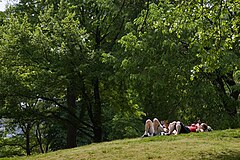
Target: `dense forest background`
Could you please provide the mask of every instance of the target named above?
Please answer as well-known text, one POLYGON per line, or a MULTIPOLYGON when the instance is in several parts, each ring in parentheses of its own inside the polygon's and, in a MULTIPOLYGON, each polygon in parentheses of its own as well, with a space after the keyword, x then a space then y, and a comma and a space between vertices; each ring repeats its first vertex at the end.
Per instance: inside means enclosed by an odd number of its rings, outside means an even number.
POLYGON ((240 73, 240 4, 238 0, 123 0, 21 0, 16 4, 0 14, 0 117, 1 121, 0 140, 1 157, 15 155, 29 155, 35 153, 43 153, 65 148, 71 148, 91 143, 124 138, 138 137, 143 133, 145 119, 156 117, 162 120, 181 120, 187 125, 199 119, 208 123, 215 129, 235 128, 240 127, 239 109, 240 73))

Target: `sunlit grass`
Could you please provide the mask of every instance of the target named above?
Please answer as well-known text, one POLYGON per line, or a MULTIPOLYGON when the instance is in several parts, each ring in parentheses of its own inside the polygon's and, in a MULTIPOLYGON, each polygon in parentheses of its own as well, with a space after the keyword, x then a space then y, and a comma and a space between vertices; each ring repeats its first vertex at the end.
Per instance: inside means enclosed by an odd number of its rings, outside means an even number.
POLYGON ((18 157, 12 158, 10 159, 46 160, 68 160, 66 159, 75 160, 103 160, 144 160, 148 159, 153 160, 159 159, 164 160, 191 160, 210 159, 231 160, 240 159, 240 128, 235 130, 216 131, 205 133, 195 133, 185 134, 174 136, 159 136, 143 138, 127 139, 101 143, 84 146, 72 149, 67 149, 40 155, 36 155, 28 157, 18 157))

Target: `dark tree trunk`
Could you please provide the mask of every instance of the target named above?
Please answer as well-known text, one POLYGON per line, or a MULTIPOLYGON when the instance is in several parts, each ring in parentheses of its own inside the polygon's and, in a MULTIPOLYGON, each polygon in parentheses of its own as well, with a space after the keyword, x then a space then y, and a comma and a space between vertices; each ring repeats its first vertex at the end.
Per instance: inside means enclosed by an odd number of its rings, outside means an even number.
POLYGON ((41 153, 45 153, 44 152, 42 141, 42 137, 40 129, 39 124, 37 124, 36 135, 36 136, 39 146, 41 153))
POLYGON ((30 142, 30 128, 31 128, 29 124, 27 124, 26 129, 25 135, 26 137, 26 150, 27 156, 31 155, 30 142))
POLYGON ((93 126, 94 138, 94 142, 101 142, 102 140, 102 113, 100 97, 99 84, 99 79, 97 78, 93 80, 94 94, 94 98, 95 102, 93 114, 94 114, 93 119, 93 126))
POLYGON ((77 146, 76 139, 77 141, 77 128, 74 124, 75 117, 74 117, 76 109, 76 87, 75 83, 71 82, 68 88, 67 89, 67 100, 68 112, 68 117, 69 123, 67 127, 67 148, 73 148, 77 146))
POLYGON ((231 87, 235 85, 236 85, 235 81, 234 81, 231 73, 230 73, 225 76, 220 76, 218 75, 213 84, 214 84, 219 94, 219 95, 222 99, 223 104, 226 111, 230 117, 235 118, 237 115, 237 109, 234 102, 236 102, 238 100, 239 92, 236 90, 231 90, 231 87), (229 86, 230 96, 227 95, 225 88, 224 79, 226 84, 227 85, 229 86))
POLYGON ((226 84, 229 86, 230 96, 230 100, 233 101, 235 102, 229 103, 231 104, 228 107, 228 113, 232 118, 233 116, 233 118, 237 116, 237 107, 236 103, 233 103, 236 102, 237 102, 239 95, 239 91, 237 90, 232 89, 232 87, 236 85, 236 81, 235 83, 233 76, 233 72, 229 72, 231 73, 228 73, 225 77, 226 84))
MULTIPOLYGON (((92 83, 94 92, 94 103, 92 111, 90 111, 93 116, 92 118, 94 138, 93 139, 94 142, 101 142, 102 140, 102 113, 100 96, 99 85, 99 79, 98 75, 92 79, 92 83)), ((100 54, 99 51, 101 47, 101 37, 100 26, 97 26, 96 29, 95 43, 95 48, 98 53, 99 54, 100 54)), ((98 63, 96 64, 100 64, 101 63, 99 59, 99 57, 101 56, 97 55, 96 60, 98 63)), ((97 73, 101 72, 101 69, 96 69, 97 73)), ((96 9, 96 15, 100 14, 99 13, 98 9, 97 11, 96 9)), ((96 68, 99 66, 95 66, 96 68)))
POLYGON ((96 79, 92 80, 92 84, 94 89, 94 98, 93 96, 94 101, 92 102, 88 96, 85 86, 83 77, 80 75, 82 82, 82 84, 81 89, 84 102, 85 105, 87 109, 88 113, 88 115, 92 123, 91 129, 92 127, 93 131, 93 141, 96 142, 101 142, 102 140, 102 113, 100 95, 99 86, 99 82, 98 78, 94 78, 96 79))

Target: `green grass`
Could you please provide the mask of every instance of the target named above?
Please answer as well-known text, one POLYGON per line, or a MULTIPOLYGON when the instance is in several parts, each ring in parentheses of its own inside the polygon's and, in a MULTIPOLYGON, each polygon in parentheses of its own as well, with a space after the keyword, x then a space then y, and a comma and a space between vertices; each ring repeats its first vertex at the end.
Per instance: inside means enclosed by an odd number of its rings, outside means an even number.
POLYGON ((18 157, 6 159, 7 160, 22 160, 20 159, 35 160, 100 160, 154 160, 158 159, 165 160, 200 160, 204 159, 217 160, 236 160, 240 159, 240 129, 236 129, 234 130, 230 130, 216 131, 205 133, 194 133, 178 135, 164 136, 157 136, 153 137, 141 138, 118 140, 88 145, 72 149, 60 150, 55 152, 51 152, 47 154, 35 155, 27 157, 18 157))

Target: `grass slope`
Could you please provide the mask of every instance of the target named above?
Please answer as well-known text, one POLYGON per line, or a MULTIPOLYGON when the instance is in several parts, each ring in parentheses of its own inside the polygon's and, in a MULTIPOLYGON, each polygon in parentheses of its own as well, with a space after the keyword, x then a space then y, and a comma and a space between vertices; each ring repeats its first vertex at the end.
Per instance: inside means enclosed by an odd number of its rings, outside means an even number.
POLYGON ((209 159, 216 160, 214 159, 227 160, 240 160, 240 129, 236 129, 234 130, 215 131, 206 133, 195 133, 185 134, 174 136, 175 135, 167 136, 159 136, 143 138, 127 139, 88 145, 71 149, 62 150, 46 154, 30 156, 31 157, 17 157, 6 160, 24 159, 31 160, 88 160, 155 160, 159 159, 164 160, 196 160, 209 159))

